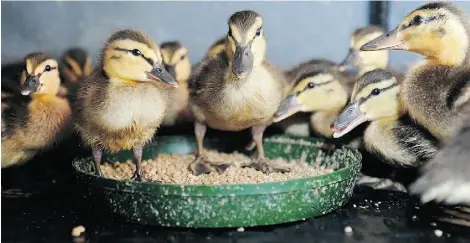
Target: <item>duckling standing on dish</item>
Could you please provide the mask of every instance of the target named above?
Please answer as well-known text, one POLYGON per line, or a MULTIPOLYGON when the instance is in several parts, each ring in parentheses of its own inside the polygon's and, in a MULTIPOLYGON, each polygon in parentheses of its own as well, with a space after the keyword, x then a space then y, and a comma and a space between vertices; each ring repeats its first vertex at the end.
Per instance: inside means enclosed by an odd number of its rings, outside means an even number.
POLYGON ((167 71, 177 80, 179 87, 173 91, 170 95, 171 102, 169 102, 165 116, 162 125, 169 126, 182 122, 188 122, 193 120, 188 106, 189 92, 187 83, 191 73, 191 64, 188 55, 188 50, 177 41, 173 41, 160 44, 164 64, 167 71))
POLYGON ((189 169, 196 175, 216 171, 220 172, 226 169, 227 165, 214 164, 203 159, 203 140, 207 126, 215 129, 229 131, 239 131, 252 127, 252 137, 256 144, 257 150, 257 159, 251 166, 266 173, 278 170, 285 170, 274 168, 266 162, 262 141, 264 129, 272 122, 273 116, 281 102, 291 88, 283 73, 266 60, 266 41, 263 34, 263 21, 260 15, 253 11, 241 11, 233 14, 228 21, 229 30, 227 35, 226 50, 214 57, 206 60, 196 69, 189 83, 190 95, 190 106, 196 119, 195 126, 195 133, 197 141, 197 160, 191 164, 189 169))
POLYGON ((68 101, 57 96, 60 85, 60 80, 58 68, 58 64, 54 57, 46 53, 32 53, 25 57, 25 80, 21 86, 21 94, 14 94, 6 100, 2 100, 2 168, 23 163, 29 160, 40 151, 49 148, 60 141, 69 132, 71 123, 71 109, 68 101))
POLYGON ((380 155, 386 161, 396 165, 405 166, 418 166, 423 162, 428 160, 434 156, 438 149, 438 141, 428 131, 412 121, 403 109, 399 96, 400 83, 396 79, 390 72, 380 69, 366 73, 359 79, 354 88, 350 103, 337 118, 334 123, 334 132, 333 137, 338 138, 346 134, 359 125, 365 122, 370 122, 367 127, 364 133, 364 140, 365 148, 369 151, 380 155))
POLYGON ((153 40, 140 31, 126 29, 114 33, 107 41, 102 51, 102 59, 99 67, 94 70, 92 74, 79 83, 79 88, 77 94, 75 127, 86 144, 91 145, 95 164, 95 171, 97 175, 102 175, 100 168, 101 159, 103 149, 112 152, 117 152, 123 150, 132 149, 134 154, 135 172, 131 179, 138 181, 142 180, 141 163, 143 146, 152 139, 157 129, 161 124, 169 101, 168 97, 173 88, 178 87, 177 83, 164 67, 160 49, 153 40))

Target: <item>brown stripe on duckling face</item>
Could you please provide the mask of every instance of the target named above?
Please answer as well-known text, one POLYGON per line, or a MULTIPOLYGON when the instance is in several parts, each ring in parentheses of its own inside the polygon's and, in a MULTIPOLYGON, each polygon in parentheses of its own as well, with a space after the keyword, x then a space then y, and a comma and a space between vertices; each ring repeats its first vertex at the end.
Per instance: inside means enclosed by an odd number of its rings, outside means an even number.
POLYGON ((306 112, 323 111, 340 110, 347 102, 348 95, 338 80, 334 73, 322 72, 315 71, 315 72, 304 74, 301 79, 294 88, 292 94, 287 97, 281 104, 273 119, 274 122, 278 122, 298 112, 306 112))
POLYGON ((172 76, 168 73, 164 67, 159 47, 146 36, 140 32, 125 30, 113 34, 107 43, 103 52, 103 56, 102 60, 103 68, 106 74, 110 79, 114 78, 121 81, 134 83, 139 82, 161 82, 171 87, 178 87, 178 84, 172 76))
POLYGON ((229 29, 227 36, 228 36, 228 40, 226 50, 232 60, 232 73, 239 78, 246 78, 252 71, 252 70, 260 65, 264 59, 266 48, 266 44, 263 35, 263 22, 261 17, 255 11, 240 11, 232 15, 228 21, 229 29))
POLYGON ((431 61, 438 64, 447 65, 459 65, 469 62, 469 24, 465 13, 450 3, 436 4, 431 3, 419 8, 412 12, 394 29, 390 32, 377 38, 361 47, 362 51, 387 50, 406 50, 424 55, 431 61))
POLYGON ((348 54, 340 65, 340 69, 348 74, 357 76, 369 71, 380 68, 386 68, 388 64, 388 51, 364 52, 360 51, 361 46, 384 34, 385 32, 382 28, 375 26, 369 26, 357 29, 351 36, 350 41, 350 48, 348 54))
POLYGON ((31 93, 42 93, 57 94, 60 85, 60 81, 58 69, 58 64, 56 60, 52 58, 50 54, 44 53, 34 53, 27 56, 25 60, 26 65, 25 69, 22 74, 21 87, 21 93, 24 95, 28 95, 31 93))
POLYGON ((399 85, 395 77, 385 70, 376 70, 365 73, 356 84, 353 93, 350 104, 346 106, 341 114, 337 118, 334 123, 334 132, 333 137, 337 138, 346 134, 359 125, 367 121, 371 121, 389 117, 399 116, 402 112, 402 108, 398 99, 399 85))
POLYGON ((161 45, 161 49, 163 61, 166 69, 176 80, 181 81, 188 80, 191 72, 191 66, 188 55, 188 50, 178 42, 166 42, 161 45))

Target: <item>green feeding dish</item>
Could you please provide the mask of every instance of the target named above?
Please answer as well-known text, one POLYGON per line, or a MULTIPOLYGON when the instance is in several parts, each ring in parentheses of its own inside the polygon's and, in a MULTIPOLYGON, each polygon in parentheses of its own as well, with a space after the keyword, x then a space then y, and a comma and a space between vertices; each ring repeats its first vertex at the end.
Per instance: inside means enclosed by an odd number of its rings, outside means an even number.
MULTIPOLYGON (((323 150, 324 140, 286 136, 274 136, 264 140, 265 155, 270 158, 284 158, 288 160, 296 160, 301 159, 311 164, 335 169, 330 173, 319 176, 276 182, 253 184, 208 185, 181 185, 144 182, 120 181, 99 177, 93 174, 93 158, 82 158, 72 161, 79 182, 88 186, 88 191, 95 200, 103 200, 112 212, 132 222, 144 224, 174 227, 208 228, 231 227, 245 227, 276 224, 296 221, 325 214, 340 208, 350 199, 361 164, 361 156, 358 151, 345 147, 341 147, 331 150, 323 150)), ((144 159, 154 158, 161 153, 187 154, 195 151, 196 145, 195 138, 188 136, 162 136, 144 148, 144 159)), ((224 152, 229 152, 243 148, 228 139, 208 138, 205 142, 205 147, 224 152)), ((118 154, 104 156, 104 161, 125 161, 133 158, 129 150, 118 154)))

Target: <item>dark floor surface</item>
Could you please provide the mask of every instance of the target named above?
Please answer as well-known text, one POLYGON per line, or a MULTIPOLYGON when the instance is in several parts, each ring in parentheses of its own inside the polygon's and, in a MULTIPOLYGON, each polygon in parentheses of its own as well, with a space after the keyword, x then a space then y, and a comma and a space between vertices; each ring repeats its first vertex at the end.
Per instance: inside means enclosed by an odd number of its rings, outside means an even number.
POLYGON ((43 154, 26 165, 16 168, 2 169, 2 215, 1 242, 73 242, 71 235, 72 228, 79 225, 85 226, 86 231, 80 242, 241 242, 299 242, 463 242, 470 242, 470 229, 439 222, 435 218, 441 214, 441 208, 436 205, 421 206, 406 194, 398 192, 374 190, 368 187, 358 187, 349 203, 335 212, 319 217, 299 222, 266 227, 247 228, 244 232, 239 232, 235 229, 194 229, 168 228, 130 224, 105 214, 102 206, 92 201, 85 201, 80 190, 71 173, 71 160, 76 154, 76 140, 62 145, 57 149, 43 154), (347 225, 353 229, 353 234, 347 234, 343 231, 347 225), (438 229, 444 232, 440 238, 433 232, 438 229))

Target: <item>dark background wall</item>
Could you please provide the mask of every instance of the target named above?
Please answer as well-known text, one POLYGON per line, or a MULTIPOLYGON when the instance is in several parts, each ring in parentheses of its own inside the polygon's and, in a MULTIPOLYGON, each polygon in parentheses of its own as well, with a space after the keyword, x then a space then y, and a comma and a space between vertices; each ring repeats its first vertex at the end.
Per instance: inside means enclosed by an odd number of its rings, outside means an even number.
MULTIPOLYGON (((328 1, 316 2, 112 2, 2 2, 1 15, 1 54, 2 64, 22 59, 29 52, 43 50, 58 55, 71 46, 81 46, 88 50, 96 59, 99 49, 112 31, 126 27, 133 27, 145 31, 159 43, 171 40, 179 40, 190 49, 190 57, 194 63, 198 61, 213 41, 226 33, 227 29, 226 21, 233 12, 245 9, 255 9, 263 15, 268 45, 268 57, 280 67, 286 68, 304 60, 316 57, 323 57, 339 62, 346 54, 348 48, 349 36, 354 29, 366 25, 368 21, 369 1, 345 2, 328 1)), ((424 2, 410 2, 391 2, 389 24, 392 29, 405 15, 424 2)), ((400 52, 393 52, 391 58, 391 66, 397 66, 415 59, 417 55, 400 52)), ((470 11, 470 2, 457 2, 460 6, 470 11)))

